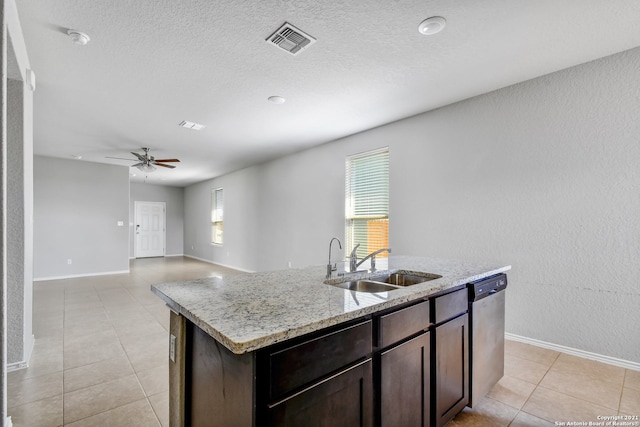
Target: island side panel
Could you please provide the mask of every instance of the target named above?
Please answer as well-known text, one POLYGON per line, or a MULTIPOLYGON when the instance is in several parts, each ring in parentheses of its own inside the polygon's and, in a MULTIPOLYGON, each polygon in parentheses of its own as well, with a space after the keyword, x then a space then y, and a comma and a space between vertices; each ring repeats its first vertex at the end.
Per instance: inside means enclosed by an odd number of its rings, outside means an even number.
POLYGON ((223 427, 228 426, 255 426, 254 416, 255 412, 255 353, 236 355, 191 322, 186 325, 186 363, 185 426, 223 427))
POLYGON ((184 427, 185 411, 185 350, 186 328, 186 319, 172 310, 170 310, 170 337, 169 374, 169 385, 170 389, 169 396, 169 423, 170 427, 184 427), (173 358, 171 357, 173 349, 173 358))

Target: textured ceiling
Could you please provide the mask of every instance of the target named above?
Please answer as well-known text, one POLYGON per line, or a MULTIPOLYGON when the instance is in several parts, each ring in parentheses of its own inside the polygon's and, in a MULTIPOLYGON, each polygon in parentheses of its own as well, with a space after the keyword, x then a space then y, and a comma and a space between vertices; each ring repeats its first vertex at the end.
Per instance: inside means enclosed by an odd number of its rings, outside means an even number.
MULTIPOLYGON (((640 2, 633 0, 512 0, 457 1, 393 0, 327 1, 306 0, 162 1, 152 0, 16 0, 30 60, 38 79, 34 105, 34 153, 65 158, 78 155, 85 161, 130 165, 127 161, 109 159, 105 156, 132 157, 128 152, 149 146, 156 158, 179 157, 182 161, 175 170, 158 170, 147 176, 147 182, 183 186, 477 95, 640 45, 640 2), (286 21, 315 37, 318 41, 296 57, 265 43, 265 39, 286 21), (428 37, 419 34, 416 27, 423 19, 436 15, 445 17, 448 25, 442 33, 428 37), (74 45, 66 34, 67 28, 86 32, 92 38, 87 46, 74 45), (207 125, 201 132, 178 127, 182 119, 207 125), (287 99, 281 106, 266 101, 273 94, 287 99)), ((145 179, 140 173, 132 181, 145 179)))

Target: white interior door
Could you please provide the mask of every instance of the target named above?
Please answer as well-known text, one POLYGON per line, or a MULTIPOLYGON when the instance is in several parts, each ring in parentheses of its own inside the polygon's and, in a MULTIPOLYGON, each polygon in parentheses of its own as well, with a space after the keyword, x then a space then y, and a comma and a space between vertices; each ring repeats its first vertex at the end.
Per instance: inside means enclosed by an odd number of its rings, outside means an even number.
POLYGON ((165 255, 165 202, 147 202, 135 201, 135 222, 134 226, 135 240, 135 258, 154 257, 160 257, 165 255))

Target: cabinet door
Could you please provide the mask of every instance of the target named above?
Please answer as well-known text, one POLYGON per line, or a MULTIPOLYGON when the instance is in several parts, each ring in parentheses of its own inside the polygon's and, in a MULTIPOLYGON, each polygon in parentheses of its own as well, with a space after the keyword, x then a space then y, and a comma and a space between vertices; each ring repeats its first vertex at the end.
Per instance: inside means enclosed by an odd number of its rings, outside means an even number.
POLYGON ((368 360, 319 382, 284 400, 269 406, 268 412, 269 426, 274 426, 336 427, 371 427, 373 423, 372 370, 372 361, 368 360))
POLYGON ((465 314, 435 328, 435 352, 436 364, 435 369, 436 383, 435 392, 436 396, 435 417, 437 427, 443 426, 465 407, 468 402, 468 370, 469 366, 468 331, 468 314, 465 314))
POLYGON ((382 353, 380 359, 381 406, 379 415, 382 427, 392 427, 396 426, 409 427, 421 427, 430 426, 430 335, 428 332, 382 353))

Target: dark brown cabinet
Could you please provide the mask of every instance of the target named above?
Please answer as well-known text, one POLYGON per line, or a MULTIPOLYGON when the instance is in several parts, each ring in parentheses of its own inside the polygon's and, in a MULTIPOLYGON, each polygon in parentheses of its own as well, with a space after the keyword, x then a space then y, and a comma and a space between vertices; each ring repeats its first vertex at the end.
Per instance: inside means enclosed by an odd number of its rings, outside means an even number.
POLYGON ((434 377, 433 382, 435 427, 442 427, 448 422, 468 404, 469 364, 467 299, 466 290, 461 290, 434 299, 435 313, 435 320, 443 322, 435 325, 433 338, 434 344, 434 377))
POLYGON ((378 348, 386 348, 411 336, 427 330, 430 326, 429 305, 428 301, 421 302, 404 308, 396 309, 388 313, 383 314, 377 317, 378 321, 378 348))
POLYGON ((186 326, 186 352, 184 383, 185 390, 183 402, 176 402, 174 395, 170 404, 172 412, 183 412, 184 421, 172 417, 171 426, 179 425, 205 427, 250 426, 254 422, 253 407, 253 354, 235 355, 201 329, 189 322, 186 326))
POLYGON ((390 427, 442 427, 468 404, 469 364, 468 298, 466 289, 459 290, 413 302, 245 354, 233 354, 216 340, 180 315, 171 315, 171 333, 177 336, 176 363, 170 363, 171 389, 170 401, 172 426, 247 426, 390 427))
POLYGON ((285 343, 258 355, 268 361, 263 377, 268 378, 268 397, 266 415, 267 420, 258 420, 260 425, 266 425, 274 427, 295 426, 358 427, 373 427, 373 379, 371 355, 373 334, 371 320, 366 320, 347 327, 343 327, 328 333, 313 336, 298 343, 285 343))
POLYGON ((290 394, 300 388, 338 371, 359 360, 370 357, 372 349, 372 320, 367 320, 353 325, 306 339, 299 343, 291 344, 287 342, 259 355, 268 359, 268 365, 269 387, 269 402, 280 399, 284 395, 290 394))
POLYGON ((410 340, 388 350, 382 352, 380 356, 380 427, 387 427, 401 426, 406 427, 423 427, 430 426, 430 385, 431 381, 430 372, 430 333, 426 332, 410 340))
POLYGON ((221 426, 263 426, 374 427, 374 414, 372 351, 372 319, 366 319, 341 325, 247 354, 234 354, 201 329, 181 316, 171 315, 171 330, 184 345, 176 349, 176 363, 170 363, 171 387, 170 409, 172 413, 171 426, 221 426))
POLYGON ((292 426, 327 427, 343 426, 348 427, 369 427, 373 426, 372 363, 369 359, 361 363, 336 374, 309 387, 275 404, 269 405, 268 414, 268 425, 276 427, 292 426))

